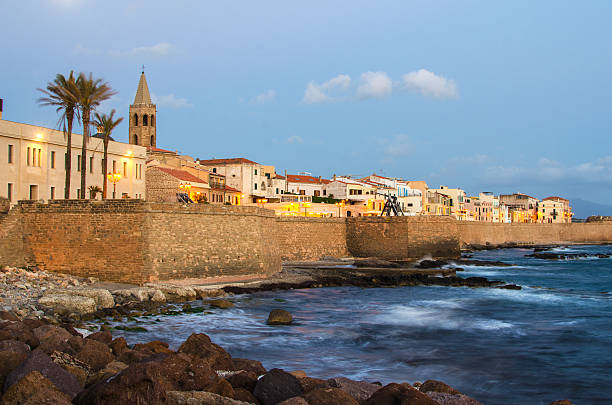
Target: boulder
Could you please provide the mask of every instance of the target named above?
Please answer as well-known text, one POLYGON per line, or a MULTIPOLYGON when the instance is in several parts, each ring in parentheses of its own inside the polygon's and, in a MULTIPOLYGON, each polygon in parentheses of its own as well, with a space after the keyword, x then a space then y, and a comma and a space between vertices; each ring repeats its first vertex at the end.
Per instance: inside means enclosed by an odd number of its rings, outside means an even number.
POLYGON ((211 342, 210 338, 204 334, 196 334, 194 333, 179 347, 178 352, 188 354, 194 357, 203 359, 215 370, 233 370, 234 366, 230 355, 221 347, 211 342))
POLYGON ((208 304, 213 307, 223 309, 227 309, 233 307, 234 305, 231 301, 219 299, 215 299, 217 300, 213 300, 207 301, 208 304))
POLYGON ((79 382, 81 386, 84 386, 90 372, 91 371, 89 366, 69 354, 62 352, 54 351, 50 356, 53 362, 57 364, 70 373, 76 377, 79 382))
POLYGON ((183 286, 167 284, 147 284, 147 286, 152 287, 161 291, 165 296, 167 300, 176 301, 188 301, 195 300, 197 296, 196 291, 189 286, 183 286))
POLYGON ((15 340, 2 340, 0 343, 0 351, 5 351, 12 352, 16 353, 29 354, 30 350, 29 346, 23 342, 15 340))
POLYGON ((370 398, 374 392, 378 391, 381 387, 379 385, 373 384, 363 381, 356 381, 343 377, 338 377, 327 380, 328 386, 338 388, 343 390, 346 392, 359 402, 363 402, 370 398))
POLYGON ((563 400, 559 400, 551 402, 549 405, 575 405, 569 400, 565 399, 563 400))
POLYGON ((324 380, 313 378, 307 376, 305 377, 298 377, 298 380, 302 389, 303 393, 307 393, 317 389, 324 388, 329 388, 327 382, 324 380))
POLYGON ((95 340, 100 342, 106 345, 110 345, 113 341, 111 332, 109 331, 98 331, 87 336, 86 339, 91 340, 95 340))
POLYGON ((273 309, 269 314, 267 321, 267 325, 288 325, 293 322, 293 318, 290 312, 280 309, 273 309))
POLYGON ((28 345, 32 349, 36 348, 40 343, 38 339, 30 329, 22 322, 8 322, 4 324, 0 330, 0 340, 14 340, 22 342, 28 345))
POLYGON ((272 369, 262 377, 258 381, 253 393, 262 405, 274 405, 290 398, 303 395, 302 388, 297 378, 294 376, 280 369, 272 369))
POLYGON ((52 361, 52 359, 41 350, 35 349, 25 361, 9 373, 5 381, 4 390, 8 390, 12 385, 18 382, 25 376, 33 371, 37 371, 52 382, 56 388, 67 395, 72 399, 82 389, 77 378, 52 361))
POLYGON ((13 312, 7 311, 0 311, 0 320, 14 321, 18 321, 20 320, 13 312))
POLYGON ((417 263, 414 267, 424 269, 433 269, 440 268, 444 266, 449 264, 448 262, 441 260, 432 260, 424 259, 417 263))
POLYGON ((128 365, 122 362, 118 361, 113 361, 108 364, 101 370, 88 376, 84 386, 88 387, 101 381, 106 380, 116 375, 128 367, 128 365))
POLYGON ((159 290, 155 290, 155 291, 151 297, 150 300, 152 302, 160 303, 164 303, 168 300, 167 299, 163 292, 159 290))
POLYGON ((430 391, 425 394, 441 405, 482 405, 479 401, 462 394, 453 394, 440 392, 430 391))
POLYGON ((192 286, 193 290, 197 293, 197 298, 202 299, 206 299, 206 298, 223 296, 226 294, 223 290, 216 288, 208 286, 192 286))
POLYGON ((234 388, 234 394, 233 399, 246 402, 250 404, 260 405, 258 400, 257 399, 252 393, 252 392, 244 388, 234 388))
POLYGON ((359 405, 359 402, 345 391, 338 388, 319 388, 303 395, 304 399, 307 401, 309 405, 334 405, 338 404, 349 405, 359 405))
POLYGON ((153 341, 143 344, 138 344, 134 345, 133 350, 142 351, 148 351, 152 353, 175 353, 167 347, 169 347, 168 343, 160 341, 153 341))
POLYGON ((250 403, 237 400, 221 396, 210 392, 202 391, 168 391, 167 396, 170 404, 175 405, 250 405, 250 403))
POLYGON ((92 298, 75 295, 61 294, 48 294, 40 298, 38 302, 39 305, 46 308, 51 309, 56 313, 62 315, 68 315, 72 313, 75 313, 80 315, 92 313, 96 311, 96 301, 92 298))
POLYGON ((428 392, 436 392, 454 394, 461 394, 461 393, 443 382, 436 380, 427 380, 419 387, 419 391, 427 393, 428 392))
POLYGON ((65 329, 61 327, 53 325, 46 325, 35 328, 32 332, 38 339, 40 343, 38 348, 42 350, 47 354, 51 354, 55 351, 60 351, 74 354, 75 352, 70 344, 70 340, 73 336, 65 329))
POLYGON ((410 385, 405 383, 403 384, 392 383, 383 387, 374 393, 364 404, 367 405, 392 405, 399 404, 422 405, 439 405, 438 403, 423 393, 419 391, 410 385))
POLYGON ((73 289, 68 291, 70 295, 75 295, 92 298, 96 303, 97 309, 106 308, 111 308, 115 306, 115 302, 112 295, 109 290, 100 288, 80 288, 78 289, 73 289))
POLYGON ((129 349, 127 342, 124 337, 120 337, 115 339, 109 344, 109 347, 114 355, 118 356, 129 349))
POLYGON ((258 377, 255 373, 248 371, 244 371, 242 370, 225 378, 234 388, 243 388, 251 392, 253 392, 258 381, 258 377))
POLYGON ((108 346, 96 340, 86 339, 82 348, 76 356, 76 358, 89 366, 92 371, 97 371, 102 369, 109 363, 115 359, 108 346))
POLYGON ((10 373, 27 359, 28 355, 27 353, 10 351, 0 351, 0 388, 4 386, 5 379, 10 373))
POLYGON ((277 405, 309 405, 307 401, 303 398, 298 396, 299 397, 294 397, 281 402, 277 405))
POLYGON ((232 358, 232 362, 235 370, 241 370, 250 371, 254 373, 258 376, 264 375, 267 371, 260 361, 253 360, 241 358, 232 358))
MULTIPOLYGON (((157 289, 148 287, 137 287, 133 288, 116 290, 112 293, 117 297, 117 299, 122 302, 133 301, 137 301, 141 302, 146 301, 150 301, 156 294, 159 300, 160 295, 158 294, 164 295, 161 291, 157 289), (159 294, 156 293, 159 292, 159 294)), ((155 301, 158 302, 165 302, 165 295, 163 301, 155 301)))
POLYGON ((57 388, 50 380, 46 378, 38 371, 32 371, 26 375, 8 389, 0 400, 0 405, 11 405, 15 404, 28 405, 71 405, 71 397, 57 389, 57 388))

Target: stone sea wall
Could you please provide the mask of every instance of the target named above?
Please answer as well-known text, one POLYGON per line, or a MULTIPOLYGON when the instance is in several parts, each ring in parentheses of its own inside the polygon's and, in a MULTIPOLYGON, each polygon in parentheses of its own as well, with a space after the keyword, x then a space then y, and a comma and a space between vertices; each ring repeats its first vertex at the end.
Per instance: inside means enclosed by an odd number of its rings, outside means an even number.
POLYGON ((348 256, 349 252, 347 246, 347 231, 346 220, 342 218, 277 218, 277 228, 276 241, 282 260, 295 261, 308 261, 317 260, 325 256, 341 257, 348 256))

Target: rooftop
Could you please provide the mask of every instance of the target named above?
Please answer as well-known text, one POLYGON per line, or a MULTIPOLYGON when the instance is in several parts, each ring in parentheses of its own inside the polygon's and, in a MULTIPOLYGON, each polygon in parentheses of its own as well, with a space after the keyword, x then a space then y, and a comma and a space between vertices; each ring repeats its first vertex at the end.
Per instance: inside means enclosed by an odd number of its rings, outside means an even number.
POLYGON ((202 165, 220 165, 241 164, 259 164, 255 162, 248 159, 242 158, 228 158, 226 159, 212 159, 206 160, 198 159, 197 161, 202 165))
POLYGON ((303 175, 295 175, 287 174, 287 181, 291 183, 296 183, 319 184, 327 184, 330 182, 329 180, 311 176, 303 175))
POLYGON ((157 169, 170 175, 180 180, 198 183, 209 184, 206 180, 200 178, 186 171, 182 170, 163 167, 154 167, 147 170, 157 169))

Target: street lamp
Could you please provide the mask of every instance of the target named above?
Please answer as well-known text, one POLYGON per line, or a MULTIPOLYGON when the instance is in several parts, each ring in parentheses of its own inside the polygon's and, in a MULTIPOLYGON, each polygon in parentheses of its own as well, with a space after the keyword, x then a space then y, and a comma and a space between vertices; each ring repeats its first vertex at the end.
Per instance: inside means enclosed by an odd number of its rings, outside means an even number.
POLYGON ((336 202, 335 204, 338 208, 338 217, 341 217, 341 206, 342 208, 345 204, 344 205, 344 200, 343 200, 339 202, 336 202))
POLYGON ((192 187, 190 183, 180 183, 179 187, 181 190, 182 191, 187 194, 188 197, 190 197, 190 191, 191 187, 192 187))
POLYGON ((113 183, 113 199, 117 198, 116 197, 116 184, 121 178, 121 174, 116 172, 111 173, 110 171, 107 175, 107 179, 112 183, 113 183))
POLYGON ((261 208, 264 208, 264 206, 268 201, 268 200, 264 198, 259 198, 261 199, 257 199, 257 204, 260 205, 261 208))
POLYGON ((304 206, 304 215, 306 218, 307 214, 307 208, 311 207, 311 203, 305 202, 303 202, 302 205, 303 208, 304 206))

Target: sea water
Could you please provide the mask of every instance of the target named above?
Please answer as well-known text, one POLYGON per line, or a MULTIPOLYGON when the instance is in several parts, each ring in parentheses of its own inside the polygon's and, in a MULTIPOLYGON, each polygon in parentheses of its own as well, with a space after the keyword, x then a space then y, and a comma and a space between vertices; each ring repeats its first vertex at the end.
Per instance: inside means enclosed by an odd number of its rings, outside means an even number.
MULTIPOLYGON (((114 332, 115 336, 124 335, 130 344, 162 339, 176 349, 192 332, 206 333, 233 356, 260 360, 267 369, 303 370, 311 377, 328 378, 337 376, 382 383, 423 381, 427 379, 441 380, 486 404, 547 404, 554 400, 568 398, 578 404, 612 404, 612 259, 587 258, 556 261, 525 257, 532 249, 507 249, 474 253, 474 259, 499 260, 515 265, 511 267, 464 266, 465 271, 456 273, 461 277, 482 276, 520 285, 523 290, 509 290, 488 288, 442 287, 359 288, 347 287, 264 292, 232 297, 236 307, 227 310, 211 309, 209 313, 190 314, 143 319, 131 326, 144 326, 149 332, 114 332), (285 309, 293 314, 295 321, 291 326, 267 326, 266 321, 269 311, 276 308, 285 309)), ((611 246, 579 246, 559 249, 566 253, 612 253, 611 246)))

